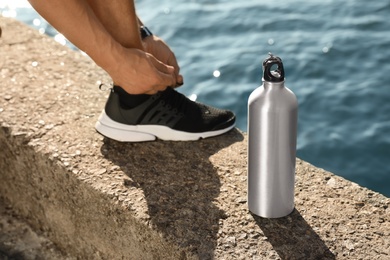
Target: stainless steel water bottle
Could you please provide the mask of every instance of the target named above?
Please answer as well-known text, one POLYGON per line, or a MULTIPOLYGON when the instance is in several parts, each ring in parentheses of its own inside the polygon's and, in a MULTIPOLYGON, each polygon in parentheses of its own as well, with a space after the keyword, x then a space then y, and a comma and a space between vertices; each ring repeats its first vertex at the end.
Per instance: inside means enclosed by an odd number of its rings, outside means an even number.
POLYGON ((248 101, 248 202, 249 210, 254 214, 266 218, 276 218, 283 217, 291 213, 294 208, 294 193, 296 150, 297 126, 297 113, 298 107, 297 100, 293 92, 284 86, 284 69, 282 61, 280 58, 270 54, 263 62, 263 84, 252 92, 248 101))

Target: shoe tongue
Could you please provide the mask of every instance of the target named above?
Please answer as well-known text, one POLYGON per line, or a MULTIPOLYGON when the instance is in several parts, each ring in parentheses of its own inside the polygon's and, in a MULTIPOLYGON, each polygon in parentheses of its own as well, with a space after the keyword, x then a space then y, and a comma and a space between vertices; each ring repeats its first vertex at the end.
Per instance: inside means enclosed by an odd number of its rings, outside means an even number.
POLYGON ((114 86, 113 88, 115 93, 116 93, 119 95, 120 105, 124 108, 130 109, 135 107, 141 104, 151 97, 150 95, 144 94, 135 95, 127 93, 124 89, 119 86, 114 86))

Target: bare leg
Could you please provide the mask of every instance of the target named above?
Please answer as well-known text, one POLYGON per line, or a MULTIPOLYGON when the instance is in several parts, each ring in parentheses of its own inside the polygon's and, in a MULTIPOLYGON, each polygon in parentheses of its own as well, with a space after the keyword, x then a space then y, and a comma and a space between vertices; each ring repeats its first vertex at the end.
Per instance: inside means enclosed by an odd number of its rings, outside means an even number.
POLYGON ((115 40, 125 47, 128 48, 135 48, 143 50, 143 46, 141 41, 138 21, 135 10, 134 2, 129 0, 115 0, 111 1, 103 0, 87 0, 87 1, 97 17, 106 29, 112 36, 115 40))
POLYGON ((175 56, 168 46, 159 38, 155 36, 149 37, 143 42, 140 37, 140 33, 139 28, 142 23, 137 17, 135 9, 134 1, 130 0, 114 0, 110 1, 104 0, 86 0, 97 17, 106 29, 112 36, 115 40, 127 48, 135 48, 143 50, 150 53, 160 61, 175 68, 175 76, 178 87, 183 84, 183 77, 179 73, 180 69, 175 56))
POLYGON ((95 0, 101 2, 102 6, 98 7, 94 4, 90 5, 86 0, 28 0, 39 13, 59 31, 65 35, 69 40, 79 48, 87 53, 90 57, 110 75, 114 82, 123 87, 128 93, 135 94, 149 93, 151 94, 164 89, 168 86, 176 86, 176 81, 174 67, 164 64, 152 55, 143 51, 138 29, 138 25, 133 0, 128 0, 106 1, 110 3, 105 5, 103 0, 95 0), (108 18, 112 19, 119 24, 111 24, 108 18), (107 16, 102 12, 108 12, 107 16), (124 26, 126 26, 126 32, 124 32, 124 26), (132 47, 124 47, 128 45, 132 47))

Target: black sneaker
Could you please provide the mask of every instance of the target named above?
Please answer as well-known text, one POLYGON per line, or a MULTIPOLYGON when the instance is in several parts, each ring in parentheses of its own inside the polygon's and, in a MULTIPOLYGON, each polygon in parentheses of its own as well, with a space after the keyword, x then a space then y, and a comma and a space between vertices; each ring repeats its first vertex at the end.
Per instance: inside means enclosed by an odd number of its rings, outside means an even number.
POLYGON ((95 127, 98 132, 107 137, 122 142, 131 142, 152 141, 157 138, 162 140, 183 141, 197 140, 201 138, 206 138, 222 134, 232 129, 235 125, 235 116, 232 112, 215 108, 196 102, 190 100, 182 94, 169 87, 167 89, 156 94, 152 95, 139 105, 133 108, 128 108, 120 102, 119 94, 113 89, 112 89, 106 104, 105 108, 100 115, 95 127))

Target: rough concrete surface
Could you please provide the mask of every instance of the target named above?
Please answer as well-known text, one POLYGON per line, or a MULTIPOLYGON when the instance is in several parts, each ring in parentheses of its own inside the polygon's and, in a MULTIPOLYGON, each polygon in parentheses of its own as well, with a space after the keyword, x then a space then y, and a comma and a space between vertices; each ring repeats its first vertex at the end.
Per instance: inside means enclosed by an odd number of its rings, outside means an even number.
POLYGON ((67 255, 60 251, 51 241, 46 238, 44 234, 38 234, 27 225, 23 219, 19 219, 19 216, 14 213, 11 207, 5 206, 3 201, 0 201, 0 260, 17 259, 31 260, 42 259, 53 259, 76 260, 77 258, 67 255))
POLYGON ((288 217, 277 219, 264 219, 252 215, 247 211, 246 190, 247 135, 236 129, 223 136, 194 142, 176 142, 120 143, 101 137, 93 128, 109 92, 99 91, 95 81, 111 82, 106 74, 88 58, 56 43, 51 39, 11 19, 0 17, 1 32, 0 45, 0 197, 4 205, 0 224, 0 257, 16 249, 8 247, 21 236, 17 231, 11 236, 12 222, 22 223, 36 244, 24 248, 42 248, 42 254, 35 259, 53 259, 50 252, 63 259, 390 259, 390 233, 389 214, 390 199, 297 159, 295 199, 296 209, 288 217))

